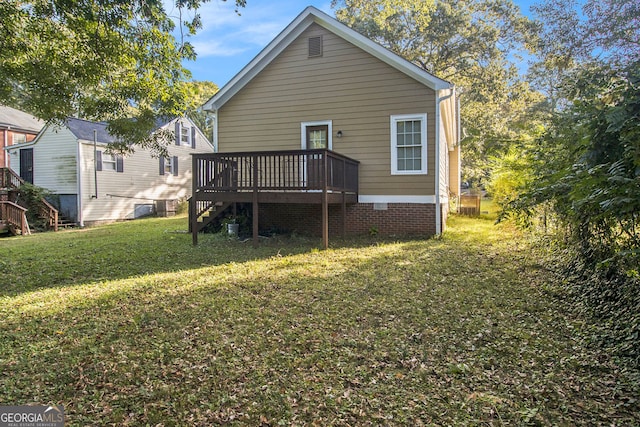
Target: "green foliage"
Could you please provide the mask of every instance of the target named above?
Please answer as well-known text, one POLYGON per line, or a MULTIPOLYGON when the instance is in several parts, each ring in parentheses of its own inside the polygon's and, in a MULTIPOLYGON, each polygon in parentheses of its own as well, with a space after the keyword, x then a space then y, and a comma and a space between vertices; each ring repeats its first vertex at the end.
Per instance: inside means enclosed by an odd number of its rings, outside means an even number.
MULTIPOLYGON (((182 65, 182 61, 196 58, 193 48, 186 40, 176 40, 172 34, 175 25, 160 0, 142 1, 102 0, 98 2, 89 2, 50 0, 5 0, 0 5, 0 103, 11 105, 17 105, 42 119, 62 122, 66 117, 78 115, 87 119, 108 121, 110 133, 120 138, 119 150, 125 152, 133 150, 133 144, 151 149, 161 154, 165 153, 167 140, 148 138, 159 119, 183 115, 190 107, 189 89, 184 85, 190 74, 182 65)), ((197 10, 203 0, 181 0, 176 3, 177 9, 195 11, 193 21, 178 23, 186 26, 191 34, 201 26, 197 10)), ((235 0, 237 7, 244 6, 245 0, 235 0)))
POLYGON ((637 278, 640 261, 640 88, 640 28, 638 2, 627 0, 589 0, 580 4, 572 0, 552 0, 534 6, 541 29, 536 45, 539 58, 530 75, 531 81, 548 95, 549 118, 545 131, 536 141, 522 145, 520 153, 530 166, 523 184, 516 186, 517 197, 503 203, 502 218, 510 216, 529 226, 538 225, 553 238, 550 245, 556 257, 551 264, 557 265, 563 277, 562 281, 575 299, 575 305, 595 318, 600 326, 592 334, 613 353, 626 357, 627 364, 640 366, 640 283, 637 278))
POLYGON ((513 228, 480 219, 452 218, 442 239, 393 241, 369 237, 334 241, 328 251, 313 250, 319 239, 264 239, 258 247, 208 234, 193 248, 184 217, 146 219, 87 229, 0 240, 0 372, 0 402, 56 402, 64 405, 69 425, 259 425, 421 425, 577 425, 634 424, 640 414, 637 392, 606 352, 586 345, 575 337, 585 325, 549 294, 554 278, 542 265, 538 250, 513 228))
POLYGON ((524 185, 530 182, 530 177, 531 171, 528 157, 522 156, 520 150, 512 146, 505 155, 499 158, 494 158, 491 178, 488 184, 487 189, 493 200, 500 206, 504 206, 515 199, 524 185))
POLYGON ((527 219, 538 214, 540 206, 551 207, 555 218, 564 232, 562 238, 569 245, 563 249, 566 256, 562 260, 572 279, 568 282, 585 304, 586 309, 609 326, 603 333, 613 341, 608 345, 619 354, 629 357, 636 365, 640 365, 640 347, 638 343, 640 324, 640 282, 637 277, 640 263, 640 97, 640 63, 634 63, 620 70, 610 65, 595 64, 575 74, 568 94, 572 102, 571 108, 557 114, 547 131, 533 148, 532 165, 534 173, 519 198, 508 205, 505 213, 527 219))
POLYGON ((210 141, 213 142, 213 121, 206 112, 202 110, 202 105, 218 92, 218 87, 215 83, 207 81, 192 81, 187 83, 187 87, 190 91, 191 107, 187 110, 186 115, 194 121, 194 122, 210 141))
POLYGON ((57 197, 47 190, 29 183, 23 183, 20 187, 20 191, 17 202, 20 205, 28 209, 26 213, 27 219, 30 229, 35 230, 45 230, 48 226, 48 219, 42 218, 39 213, 39 207, 42 203, 42 200, 46 198, 49 199, 57 197))

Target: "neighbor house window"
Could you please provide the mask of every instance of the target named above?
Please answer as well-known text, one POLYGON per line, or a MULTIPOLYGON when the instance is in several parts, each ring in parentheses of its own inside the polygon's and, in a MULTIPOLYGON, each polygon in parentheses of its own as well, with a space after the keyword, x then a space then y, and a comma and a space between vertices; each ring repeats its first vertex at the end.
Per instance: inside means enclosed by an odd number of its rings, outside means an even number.
POLYGON ((110 154, 103 153, 102 158, 102 170, 111 170, 115 171, 116 169, 116 159, 114 155, 110 154))
POLYGON ((160 157, 159 172, 160 175, 169 175, 178 176, 178 156, 173 156, 171 157, 160 157))
POLYGON ((196 149, 196 128, 191 126, 185 125, 178 119, 175 123, 175 144, 179 146, 188 146, 196 149))
POLYGON ((18 144, 25 143, 27 139, 25 134, 18 133, 14 133, 13 136, 13 144, 18 144))
POLYGON ((185 126, 181 126, 180 131, 181 145, 187 146, 191 146, 191 135, 190 128, 185 126))
POLYGON ((426 130, 427 118, 426 114, 417 114, 415 115, 397 115, 391 116, 391 170, 392 174, 427 174, 427 157, 426 130))
POLYGON ((105 153, 101 151, 96 151, 95 166, 97 171, 101 171, 106 170, 115 171, 120 173, 124 172, 123 159, 122 155, 117 155, 105 153))

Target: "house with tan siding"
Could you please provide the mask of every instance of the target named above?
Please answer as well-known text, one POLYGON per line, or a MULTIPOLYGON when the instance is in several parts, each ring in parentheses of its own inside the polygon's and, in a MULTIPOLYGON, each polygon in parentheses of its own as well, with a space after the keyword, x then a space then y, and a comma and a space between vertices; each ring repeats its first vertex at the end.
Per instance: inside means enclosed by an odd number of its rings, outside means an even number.
POLYGON ((31 171, 33 184, 46 189, 55 195, 52 200, 62 215, 81 226, 135 218, 155 213, 166 214, 174 213, 177 202, 190 197, 192 153, 213 153, 213 145, 189 118, 176 118, 160 125, 156 130, 165 129, 174 132, 175 140, 168 148, 169 158, 155 157, 146 149, 138 149, 126 157, 108 152, 108 145, 116 140, 107 131, 106 124, 73 118, 68 118, 63 125, 48 124, 33 141, 11 146, 8 150, 15 172, 22 177, 26 173, 22 169, 27 168, 31 171), (27 152, 30 164, 21 161, 27 152))
POLYGON ((196 156, 193 190, 198 204, 191 214, 195 243, 199 215, 216 205, 231 203, 251 203, 254 234, 269 227, 322 234, 326 245, 328 234, 395 234, 436 235, 444 230, 451 200, 459 195, 460 156, 458 107, 455 86, 434 76, 370 40, 314 7, 308 7, 226 85, 203 106, 215 118, 214 135, 215 155, 196 156))

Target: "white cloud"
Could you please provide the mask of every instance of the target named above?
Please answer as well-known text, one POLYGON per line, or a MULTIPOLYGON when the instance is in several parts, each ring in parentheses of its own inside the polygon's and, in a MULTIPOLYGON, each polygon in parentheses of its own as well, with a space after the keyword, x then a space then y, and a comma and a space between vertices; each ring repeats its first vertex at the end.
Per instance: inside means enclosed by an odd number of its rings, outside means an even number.
MULTIPOLYGON (((246 7, 239 9, 239 14, 235 12, 235 0, 213 0, 203 4, 198 11, 202 22, 202 27, 195 36, 189 36, 188 39, 194 47, 199 58, 210 57, 227 57, 249 51, 259 51, 272 40, 300 13, 306 5, 298 0, 248 0, 246 7)), ((166 12, 177 22, 180 18, 178 10, 171 0, 163 0, 166 12)), ((332 14, 329 1, 324 1, 315 6, 327 13, 332 14)), ((183 14, 182 20, 191 19, 195 13, 190 11, 183 14)))
POLYGON ((247 51, 248 47, 231 46, 227 43, 209 40, 192 40, 191 42, 199 58, 215 56, 222 57, 228 57, 241 54, 247 51))
POLYGON ((191 40, 200 58, 206 56, 229 55, 233 52, 241 52, 260 49, 267 45, 300 11, 284 7, 276 1, 271 1, 267 4, 249 1, 246 8, 240 10, 240 16, 235 13, 233 0, 223 3, 217 0, 210 3, 206 3, 199 11, 203 25, 201 31, 191 40))

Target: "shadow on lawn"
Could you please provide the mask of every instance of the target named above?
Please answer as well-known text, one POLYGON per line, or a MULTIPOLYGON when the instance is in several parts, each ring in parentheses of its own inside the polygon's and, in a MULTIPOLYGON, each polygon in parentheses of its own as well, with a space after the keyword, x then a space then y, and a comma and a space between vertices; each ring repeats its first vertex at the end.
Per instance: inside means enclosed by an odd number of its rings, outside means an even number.
MULTIPOLYGON (((192 246, 190 234, 186 233, 186 218, 152 218, 91 228, 54 233, 44 233, 26 237, 0 240, 0 296, 13 296, 37 290, 130 278, 152 274, 176 272, 231 263, 238 263, 277 256, 295 255, 319 250, 322 240, 318 237, 292 236, 276 236, 269 238, 261 238, 259 248, 253 248, 251 240, 245 241, 232 240, 222 234, 200 234, 198 246, 192 246)), ((424 240, 409 236, 388 237, 376 236, 360 236, 346 239, 332 237, 329 244, 332 249, 350 247, 356 248, 398 241, 424 240)))
MULTIPOLYGON (((312 253, 316 239, 266 242, 259 248, 207 238, 197 250, 207 252, 228 249, 210 265, 231 265, 185 273, 184 277, 154 279, 148 288, 111 292, 68 305, 64 310, 14 317, 5 323, 3 344, 6 373, 0 380, 0 401, 48 401, 61 403, 76 426, 95 423, 153 425, 170 420, 172 424, 209 425, 219 423, 253 423, 258 420, 273 424, 378 424, 381 413, 400 424, 416 424, 420 421, 441 424, 525 424, 533 420, 539 424, 605 422, 616 402, 613 394, 591 385, 592 376, 579 377, 575 363, 591 363, 587 355, 576 354, 563 319, 516 275, 509 244, 492 247, 493 261, 482 251, 481 242, 462 244, 462 233, 436 241, 404 241, 389 248, 366 239, 339 242, 336 251, 312 253), (483 274, 470 275, 465 265, 480 267, 483 274), (269 263, 249 262, 274 256, 269 263), (566 412, 580 403, 582 412, 566 412), (56 367, 42 372, 41 366, 56 367)), ((619 420, 632 419, 626 411, 618 410, 619 420)), ((188 256, 192 248, 179 246, 188 256)), ((156 243, 152 249, 164 253, 156 243)))

